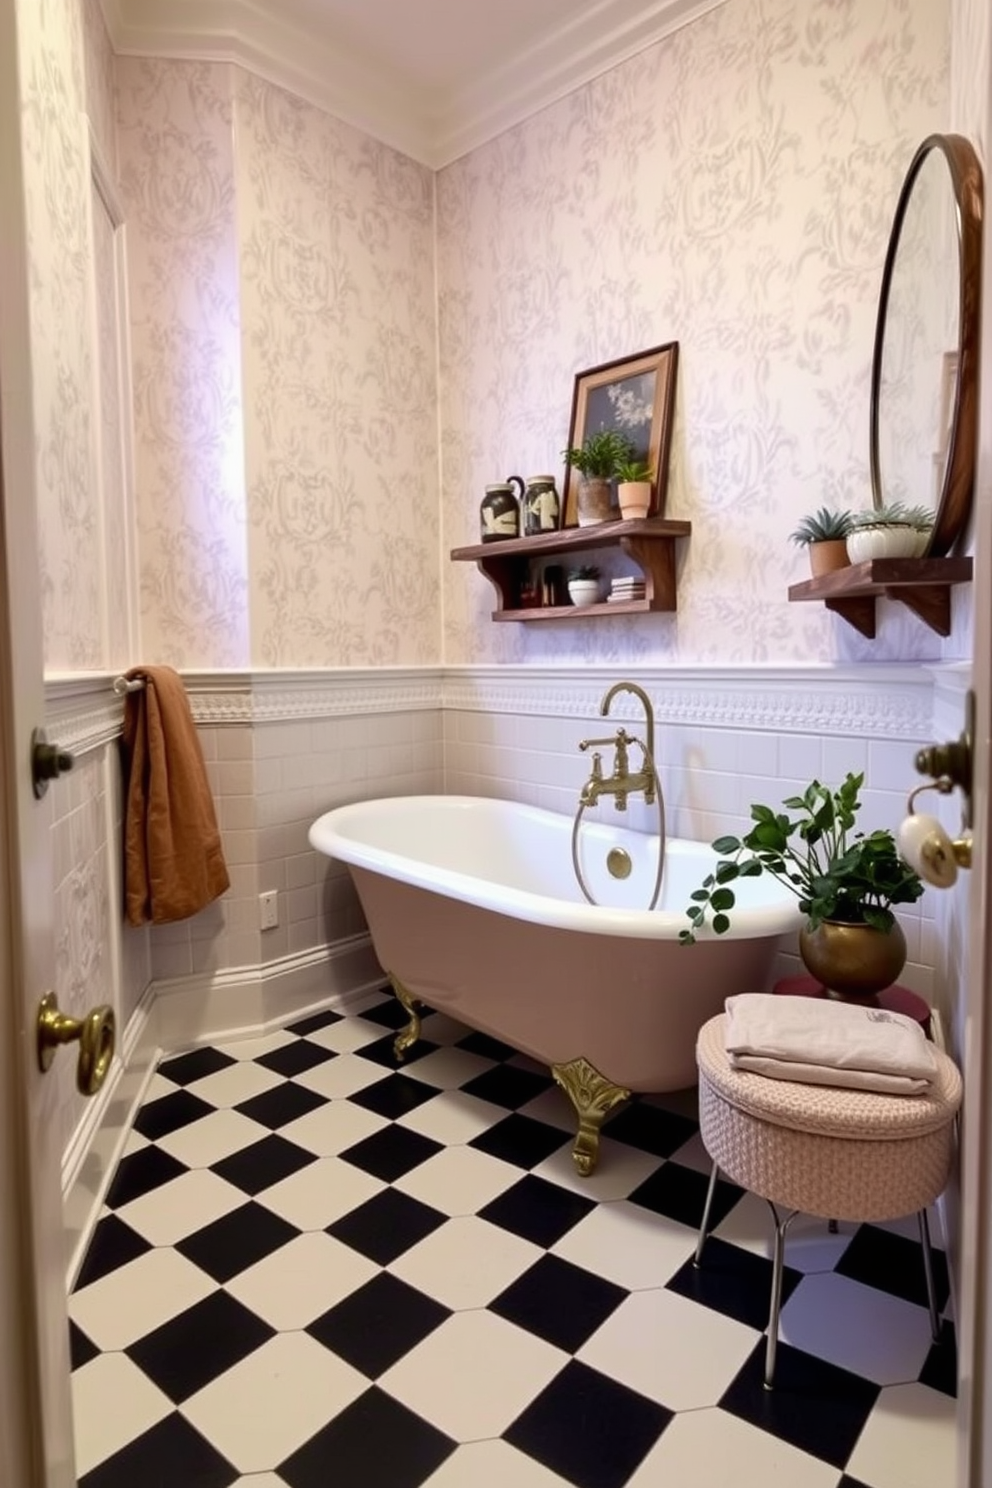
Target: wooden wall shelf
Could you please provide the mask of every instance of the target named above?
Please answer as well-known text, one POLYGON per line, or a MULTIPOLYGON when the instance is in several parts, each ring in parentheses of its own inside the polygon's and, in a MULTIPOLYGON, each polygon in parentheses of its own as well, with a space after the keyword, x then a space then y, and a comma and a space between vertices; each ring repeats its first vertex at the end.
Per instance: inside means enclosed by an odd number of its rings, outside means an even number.
POLYGON ((867 638, 874 639, 876 632, 876 599, 880 595, 897 600, 906 605, 932 629, 942 636, 950 635, 950 590, 954 585, 971 582, 973 566, 971 557, 955 558, 877 559, 854 565, 790 586, 788 596, 792 602, 818 601, 841 616, 867 638))
POLYGON ((603 522, 592 526, 570 528, 526 538, 501 540, 452 549, 450 556, 453 561, 474 562, 496 590, 498 603, 491 619, 498 622, 520 622, 591 618, 596 616, 671 611, 676 609, 675 541, 691 534, 691 523, 655 518, 603 522), (618 547, 631 558, 645 578, 645 598, 612 603, 602 602, 587 606, 566 605, 521 608, 518 600, 523 585, 533 578, 532 563, 557 556, 618 547))

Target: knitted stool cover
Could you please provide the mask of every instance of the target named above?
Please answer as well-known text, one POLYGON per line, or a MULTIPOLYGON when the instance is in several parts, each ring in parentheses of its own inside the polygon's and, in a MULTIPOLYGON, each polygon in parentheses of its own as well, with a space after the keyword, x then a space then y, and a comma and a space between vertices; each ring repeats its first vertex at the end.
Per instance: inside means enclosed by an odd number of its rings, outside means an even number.
POLYGON ((783 1081, 732 1068, 725 1050, 725 1014, 707 1021, 698 1036, 700 1134, 707 1151, 728 1178, 776 1204, 819 1216, 856 1221, 896 1218, 923 1209, 942 1192, 950 1171, 954 1143, 953 1120, 962 1099, 961 1077, 952 1060, 934 1048, 938 1072, 931 1094, 901 1096, 783 1081))

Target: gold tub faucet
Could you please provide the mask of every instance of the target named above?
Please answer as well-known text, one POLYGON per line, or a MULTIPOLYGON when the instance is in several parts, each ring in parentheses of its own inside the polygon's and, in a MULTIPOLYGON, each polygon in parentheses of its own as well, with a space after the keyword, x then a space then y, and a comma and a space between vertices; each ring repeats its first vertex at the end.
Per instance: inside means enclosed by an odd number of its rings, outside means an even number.
POLYGON ((654 713, 649 699, 642 688, 627 680, 613 685, 604 696, 600 705, 601 716, 608 716, 611 703, 618 692, 628 691, 639 699, 645 711, 647 745, 621 727, 613 737, 580 741, 579 748, 583 750, 599 745, 613 746, 615 752, 613 772, 608 778, 603 775, 601 754, 594 753, 591 773, 580 794, 580 801, 583 806, 593 806, 603 794, 613 795, 616 809, 625 811, 629 794, 642 793, 647 804, 654 803, 657 785, 654 763, 654 713), (636 743, 643 753, 641 769, 630 771, 628 746, 636 743))

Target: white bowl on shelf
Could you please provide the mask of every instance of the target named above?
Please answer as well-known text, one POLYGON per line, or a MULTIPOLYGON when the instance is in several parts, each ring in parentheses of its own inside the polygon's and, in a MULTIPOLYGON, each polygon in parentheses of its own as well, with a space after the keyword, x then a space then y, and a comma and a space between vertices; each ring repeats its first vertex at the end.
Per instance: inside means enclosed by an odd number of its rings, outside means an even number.
POLYGON ((912 558, 922 556, 930 539, 930 530, 915 527, 889 524, 882 526, 863 526, 851 532, 846 539, 848 556, 852 565, 876 559, 912 558))
POLYGON ((568 592, 572 604, 579 607, 583 607, 597 603, 600 597, 600 583, 598 579, 573 579, 568 581, 568 592))

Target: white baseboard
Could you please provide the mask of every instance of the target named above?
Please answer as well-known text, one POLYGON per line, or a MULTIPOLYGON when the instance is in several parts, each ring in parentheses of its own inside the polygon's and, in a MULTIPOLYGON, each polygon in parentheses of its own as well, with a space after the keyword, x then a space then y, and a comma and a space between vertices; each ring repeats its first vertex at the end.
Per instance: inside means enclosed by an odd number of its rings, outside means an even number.
POLYGON ((127 1143, 135 1116, 162 1057, 214 1041, 260 1035, 315 1010, 347 1008, 381 988, 385 980, 366 934, 262 965, 152 983, 126 1025, 102 1091, 92 1100, 65 1153, 61 1170, 68 1287, 73 1285, 94 1230, 106 1192, 127 1143))

